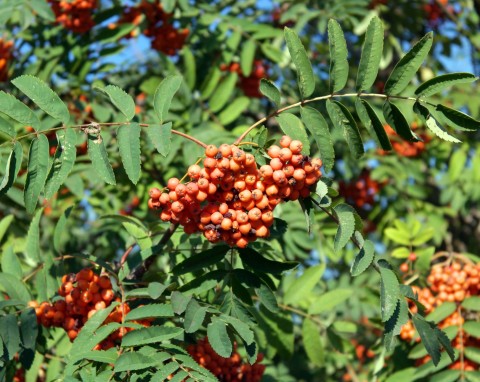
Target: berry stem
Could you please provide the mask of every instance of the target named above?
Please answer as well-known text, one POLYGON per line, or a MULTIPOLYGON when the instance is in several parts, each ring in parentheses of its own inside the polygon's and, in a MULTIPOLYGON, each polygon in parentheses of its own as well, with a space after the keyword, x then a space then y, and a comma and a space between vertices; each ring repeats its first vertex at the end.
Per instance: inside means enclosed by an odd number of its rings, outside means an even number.
POLYGON ((251 131, 271 118, 276 116, 288 110, 310 103, 335 98, 360 97, 368 98, 369 97, 376 98, 393 99, 397 99, 413 101, 418 101, 426 103, 432 106, 437 106, 419 98, 412 97, 398 96, 375 93, 347 93, 345 94, 331 94, 301 101, 295 103, 282 108, 276 110, 256 122, 252 125, 243 133, 239 137, 235 142, 237 146, 251 131))

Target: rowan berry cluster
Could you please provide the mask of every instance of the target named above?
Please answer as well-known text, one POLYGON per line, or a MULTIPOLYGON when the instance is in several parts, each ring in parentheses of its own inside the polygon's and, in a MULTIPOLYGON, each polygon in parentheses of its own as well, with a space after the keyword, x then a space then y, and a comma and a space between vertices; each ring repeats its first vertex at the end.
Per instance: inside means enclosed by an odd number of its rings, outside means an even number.
POLYGON ((13 41, 6 41, 2 39, 0 39, 0 82, 3 82, 8 80, 8 65, 11 60, 13 56, 12 50, 13 48, 13 41))
POLYGON ((149 208, 161 210, 160 220, 181 224, 187 234, 201 232, 211 242, 223 241, 232 246, 243 248, 250 242, 269 236, 269 229, 273 222, 273 209, 283 201, 296 200, 300 197, 310 196, 310 188, 316 184, 321 175, 321 159, 311 159, 301 153, 303 147, 302 143, 287 136, 283 136, 280 141, 280 146, 274 145, 268 149, 269 163, 258 168, 254 155, 247 153, 234 145, 223 144, 219 147, 212 145, 206 147, 203 168, 196 164, 190 166, 187 173, 191 181, 185 184, 174 178, 169 179, 167 183, 168 191, 163 192, 157 188, 150 189, 149 208))
POLYGON ((252 365, 247 363, 243 363, 240 355, 237 351, 237 345, 234 343, 234 350, 232 354, 229 358, 224 358, 218 355, 209 344, 207 336, 196 344, 187 346, 187 350, 192 357, 202 366, 207 369, 217 377, 220 382, 257 382, 261 380, 266 366, 259 364, 263 359, 263 355, 259 354, 256 362, 252 365))
MULTIPOLYGON (((125 12, 119 22, 120 24, 127 23, 131 23, 135 25, 140 25, 144 14, 147 27, 142 31, 144 35, 151 38, 151 44, 152 48, 171 56, 176 54, 183 46, 189 34, 189 29, 176 29, 172 24, 172 14, 165 12, 160 1, 150 2, 143 0, 138 6, 126 8, 125 12)), ((134 29, 126 38, 135 37, 137 33, 134 29)), ((111 24, 111 28, 116 27, 116 24, 111 24)))
POLYGON ((375 197, 379 192, 383 188, 384 184, 372 179, 369 169, 364 169, 356 180, 350 182, 340 181, 339 184, 339 194, 345 198, 346 202, 360 209, 371 208, 375 203, 375 197))
MULTIPOLYGON (((404 140, 399 137, 396 133, 389 125, 385 125, 384 127, 391 141, 392 147, 395 152, 402 156, 410 158, 415 158, 420 156, 426 149, 426 145, 431 139, 426 133, 420 133, 416 134, 424 141, 413 142, 409 142, 404 140)), ((419 126, 415 123, 412 123, 411 127, 413 131, 419 126)), ((380 149, 377 152, 381 155, 385 155, 388 153, 380 149)))
POLYGON ((423 5, 423 9, 427 16, 429 27, 435 28, 439 27, 442 22, 446 19, 445 10, 446 9, 449 11, 453 11, 453 8, 450 6, 448 6, 448 0, 440 0, 436 1, 432 0, 428 3, 423 5))
MULTIPOLYGON (((429 286, 425 288, 413 287, 414 292, 418 295, 418 301, 424 305, 426 314, 433 312, 433 311, 445 302, 450 302, 461 303, 466 297, 477 296, 480 294, 479 284, 480 278, 480 264, 462 263, 456 259, 451 265, 439 265, 433 266, 427 280, 429 286)), ((471 336, 462 329, 459 329, 457 335, 453 340, 452 344, 455 348, 462 349, 467 346, 472 346, 479 347, 480 341, 471 336)), ((451 326, 457 326, 461 328, 464 322, 464 318, 457 310, 438 324, 441 329, 451 326)), ((410 321, 401 328, 400 338, 406 341, 410 341, 414 339, 419 342, 420 338, 416 336, 415 329, 411 321, 410 321)), ((479 365, 465 359, 464 370, 477 370, 479 365)), ((431 359, 428 355, 417 361, 420 365, 431 359)), ((449 366, 450 370, 459 368, 458 361, 449 366)), ((417 308, 415 304, 411 303, 409 307, 412 312, 416 312, 417 308)))
POLYGON ((53 11, 56 17, 56 21, 61 24, 66 28, 76 33, 85 33, 91 30, 95 25, 93 18, 93 13, 97 6, 97 0, 79 0, 67 1, 49 0, 53 11))
POLYGON ((241 69, 239 64, 236 62, 234 62, 229 65, 221 64, 220 69, 224 71, 235 72, 239 74, 239 85, 242 90, 246 96, 253 98, 258 98, 263 97, 259 89, 261 79, 265 77, 267 68, 262 60, 255 60, 253 63, 252 73, 248 76, 244 76, 241 69))
MULTIPOLYGON (((120 298, 115 298, 115 294, 112 288, 112 284, 109 277, 105 275, 100 276, 94 273, 92 269, 88 268, 84 268, 76 274, 72 273, 62 277, 62 283, 58 291, 59 295, 64 299, 59 299, 52 303, 44 302, 40 304, 33 302, 29 305, 35 307, 38 322, 45 327, 61 327, 66 331, 68 336, 72 341, 76 338, 86 321, 98 311, 106 308, 114 301, 120 302, 120 298)), ((97 350, 101 349, 105 350, 115 346, 115 341, 119 340, 124 334, 133 329, 129 328, 120 328, 99 344, 93 350, 97 350)), ((129 304, 125 303, 117 306, 109 315, 105 321, 105 324, 112 322, 122 323, 124 317, 130 310, 129 304)), ((145 322, 138 322, 146 326, 150 326, 150 321, 146 320, 145 322)))

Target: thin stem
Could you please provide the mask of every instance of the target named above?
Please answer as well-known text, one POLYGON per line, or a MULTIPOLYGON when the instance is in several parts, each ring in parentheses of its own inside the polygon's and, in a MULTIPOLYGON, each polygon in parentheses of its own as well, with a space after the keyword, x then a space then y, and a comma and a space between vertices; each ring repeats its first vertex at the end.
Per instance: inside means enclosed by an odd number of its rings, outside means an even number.
POLYGON ((435 105, 421 99, 413 97, 398 96, 374 93, 348 93, 344 94, 331 94, 297 102, 282 108, 276 110, 256 122, 252 125, 243 133, 239 137, 235 142, 235 144, 239 144, 253 129, 267 121, 267 120, 280 114, 283 112, 309 103, 321 101, 333 98, 361 97, 370 97, 390 99, 399 99, 413 101, 420 101, 428 104, 432 106, 436 106, 435 105))

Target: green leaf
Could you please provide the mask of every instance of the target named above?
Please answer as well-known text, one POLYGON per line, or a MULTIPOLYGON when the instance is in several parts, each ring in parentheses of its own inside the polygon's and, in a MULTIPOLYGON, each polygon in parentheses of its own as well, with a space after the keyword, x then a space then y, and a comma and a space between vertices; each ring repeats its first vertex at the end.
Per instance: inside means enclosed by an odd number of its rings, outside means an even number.
POLYGON ((384 29, 381 20, 375 15, 371 20, 367 29, 360 59, 357 76, 356 87, 359 92, 369 89, 374 83, 377 76, 383 49, 384 29))
POLYGON ((352 207, 346 204, 339 204, 334 208, 334 212, 338 220, 338 228, 337 232, 335 236, 334 246, 334 250, 337 252, 343 248, 347 244, 351 237, 354 233, 355 229, 355 219, 354 215, 355 211, 352 207))
POLYGON ((185 314, 184 325, 186 333, 192 333, 197 331, 202 325, 206 315, 207 307, 200 306, 196 300, 191 299, 187 306, 185 314))
POLYGON ((170 75, 165 78, 158 86, 155 92, 154 97, 154 108, 157 115, 159 119, 159 124, 162 125, 167 118, 171 103, 174 96, 179 89, 183 80, 182 75, 170 75))
POLYGON ((455 382, 460 380, 461 370, 445 370, 432 376, 429 380, 429 382, 455 382))
POLYGON ((385 93, 389 95, 396 95, 402 92, 407 86, 426 58, 431 48, 433 41, 433 33, 430 32, 414 45, 411 49, 396 65, 385 84, 385 93))
POLYGON ((191 91, 195 88, 196 80, 196 64, 194 55, 189 47, 185 45, 181 51, 181 55, 183 58, 185 69, 184 75, 186 84, 191 91))
POLYGON ((249 77, 252 71, 253 62, 255 54, 256 46, 256 41, 250 38, 242 44, 242 48, 240 56, 240 66, 243 76, 249 77))
POLYGON ((114 185, 116 184, 115 177, 112 167, 108 159, 108 155, 104 144, 103 139, 100 134, 98 136, 88 135, 88 153, 95 171, 106 183, 114 185))
POLYGON ((141 169, 140 135, 141 129, 138 123, 130 123, 132 124, 120 126, 117 131, 117 137, 120 155, 126 172, 133 184, 137 184, 140 177, 141 169))
POLYGON ((434 77, 422 84, 415 90, 415 94, 419 97, 427 97, 433 94, 438 93, 452 86, 457 84, 461 84, 470 83, 476 81, 478 78, 474 75, 470 73, 465 73, 459 72, 457 73, 450 73, 434 77))
POLYGON ((61 248, 61 240, 62 234, 66 231, 65 227, 67 222, 67 220, 74 206, 70 206, 64 210, 57 223, 55 227, 53 241, 53 247, 56 251, 58 253, 62 253, 61 248))
POLYGON ((16 137, 16 133, 15 129, 12 124, 4 119, 5 118, 0 117, 0 132, 7 135, 12 138, 16 137))
POLYGON ((285 26, 284 32, 286 43, 293 63, 297 69, 298 81, 300 92, 303 98, 310 96, 315 91, 315 78, 311 64, 306 51, 303 45, 295 31, 285 26))
POLYGON ((386 101, 383 106, 383 110, 384 116, 388 124, 404 139, 408 141, 415 142, 419 141, 420 139, 410 128, 409 124, 405 117, 398 107, 392 103, 386 101))
POLYGON ((103 363, 112 364, 114 364, 118 357, 117 349, 115 348, 110 348, 112 349, 104 350, 96 350, 88 352, 83 354, 83 358, 87 360, 103 363))
POLYGON ((365 271, 372 264, 374 257, 374 244, 370 240, 366 240, 362 248, 355 258, 352 264, 351 269, 351 275, 355 277, 359 275, 365 271))
POLYGON ((122 353, 115 362, 114 371, 117 373, 128 371, 140 370, 154 366, 158 363, 155 357, 150 357, 143 354, 139 352, 135 352, 131 351, 131 352, 122 353))
POLYGON ((156 149, 162 156, 166 157, 169 153, 171 148, 172 122, 168 122, 168 123, 161 125, 154 124, 150 125, 147 129, 147 134, 152 141, 156 149))
POLYGON ((326 105, 328 113, 334 125, 335 126, 343 129, 343 133, 352 154, 355 159, 359 159, 364 153, 363 143, 358 128, 352 115, 344 105, 336 101, 327 100, 326 105))
POLYGON ((38 326, 36 314, 34 308, 30 308, 21 312, 20 317, 20 331, 22 346, 24 349, 35 350, 36 342, 38 334, 38 326))
POLYGON ((178 363, 174 362, 168 362, 168 363, 157 369, 157 370, 150 381, 153 382, 164 382, 169 379, 167 378, 178 370, 180 366, 178 363))
POLYGON ((297 305, 302 299, 307 298, 310 293, 318 282, 319 282, 325 270, 325 264, 319 264, 314 266, 307 268, 302 275, 297 278, 290 284, 288 288, 285 292, 284 299, 284 303, 288 305, 291 304, 297 305))
POLYGON ((12 186, 14 183, 18 173, 21 168, 23 155, 23 151, 21 143, 17 141, 13 146, 7 161, 4 177, 0 183, 0 196, 5 194, 12 186))
POLYGON ((30 223, 27 235, 25 247, 24 252, 26 261, 30 266, 34 266, 40 262, 40 237, 39 226, 43 211, 44 210, 40 209, 36 213, 30 223))
POLYGON ((386 351, 391 351, 394 347, 395 337, 399 335, 401 331, 402 326, 408 322, 409 318, 408 311, 408 307, 407 303, 405 299, 401 298, 402 299, 397 299, 396 307, 392 315, 385 323, 384 336, 384 342, 386 351))
POLYGON ((217 318, 213 317, 211 323, 207 327, 207 332, 208 340, 214 351, 223 358, 227 358, 231 356, 233 348, 232 343, 228 334, 227 330, 227 326, 225 322, 217 318))
POLYGON ((463 324, 463 328, 467 334, 468 334, 478 339, 480 339, 480 322, 470 321, 468 321, 463 324))
POLYGON ((221 319, 223 320, 233 327, 233 328, 247 345, 253 344, 255 338, 253 332, 248 324, 234 317, 227 315, 221 315, 221 319))
POLYGON ((177 291, 173 291, 171 297, 171 301, 172 307, 174 312, 178 315, 182 314, 186 309, 188 304, 190 301, 191 297, 188 297, 177 291))
POLYGON ((221 110, 226 104, 229 100, 234 90, 237 83, 238 77, 238 73, 230 73, 220 84, 215 91, 211 97, 209 103, 211 111, 215 113, 221 110))
POLYGON ((2 240, 6 233, 8 228, 9 228, 14 218, 14 216, 15 215, 11 214, 4 217, 0 220, 0 241, 2 240))
MULTIPOLYGON (((382 149, 386 151, 392 150, 391 143, 387 134, 384 128, 383 124, 377 114, 372 107, 366 100, 362 99, 357 99, 356 104, 357 112, 359 116, 364 115, 359 109, 363 107, 368 117, 370 123, 374 130, 379 143, 382 149)), ((363 120, 361 121, 365 124, 363 120)))
POLYGON ((295 268, 299 264, 296 262, 280 262, 267 259, 263 255, 252 248, 247 247, 238 249, 239 254, 243 264, 251 268, 257 272, 260 272, 274 274, 280 274, 288 270, 295 268))
POLYGON ((21 280, 23 274, 21 264, 19 259, 14 250, 13 246, 9 246, 8 248, 2 251, 1 262, 1 268, 3 272, 15 276, 19 280, 21 280))
POLYGON ((172 305, 168 304, 150 304, 146 305, 140 306, 132 310, 126 315, 125 319, 128 321, 136 320, 140 320, 145 318, 164 317, 173 317, 174 315, 172 305))
POLYGON ((387 261, 383 260, 379 260, 377 263, 379 266, 379 270, 381 278, 381 289, 380 293, 381 301, 381 305, 382 321, 384 322, 390 319, 395 311, 400 294, 400 289, 398 280, 396 274, 391 270, 389 265, 387 261))
POLYGON ((161 342, 166 341, 181 335, 184 331, 183 329, 178 327, 156 326, 153 326, 134 330, 125 334, 122 340, 122 347, 137 346, 161 342))
POLYGON ((432 117, 429 111, 426 107, 417 102, 416 101, 413 107, 414 112, 420 116, 429 130, 440 138, 446 141, 454 143, 461 143, 461 141, 447 133, 447 132, 443 130, 437 125, 437 121, 432 117))
POLYGON ((62 129, 57 132, 57 138, 58 144, 49 173, 47 177, 45 188, 45 199, 51 199, 65 181, 75 165, 76 155, 76 148, 77 136, 74 129, 68 128, 66 129, 62 129))
POLYGON ((443 116, 452 127, 464 130, 472 131, 480 129, 480 121, 474 119, 468 115, 462 112, 455 110, 440 104, 436 106, 436 110, 443 116))
POLYGON ((353 289, 340 288, 333 290, 329 291, 316 298, 309 308, 309 314, 319 314, 324 312, 328 312, 334 309, 338 305, 343 303, 351 297, 353 293, 353 289))
POLYGON ((26 304, 27 303, 32 300, 31 294, 23 282, 14 276, 8 273, 0 272, 0 285, 7 294, 12 300, 18 300, 26 304))
POLYGON ((179 275, 191 272, 207 267, 217 264, 223 260, 226 255, 230 250, 230 247, 224 245, 220 245, 199 253, 195 254, 178 264, 172 269, 172 274, 179 275))
POLYGON ((303 145, 302 153, 306 155, 310 154, 310 145, 307 133, 306 132, 305 127, 302 122, 298 117, 293 114, 289 113, 283 113, 275 117, 280 126, 281 130, 287 135, 291 137, 294 140, 300 140, 303 145))
POLYGON ((480 297, 476 296, 472 296, 465 299, 461 304, 464 309, 474 311, 480 311, 480 297))
POLYGON ((108 85, 104 88, 98 87, 94 87, 108 96, 110 100, 117 109, 125 116, 127 120, 131 120, 135 115, 135 103, 132 97, 119 87, 114 85, 108 85))
POLYGON ((247 108, 250 103, 250 99, 247 97, 239 97, 235 99, 234 98, 233 102, 228 105, 218 116, 221 123, 225 125, 229 124, 235 121, 247 108))
POLYGON ((279 311, 279 309, 277 300, 274 293, 272 291, 268 286, 262 283, 259 288, 256 288, 255 291, 259 299, 259 300, 263 305, 266 308, 270 311, 274 313, 280 312, 279 311))
POLYGON ((307 107, 301 107, 301 117, 306 127, 313 137, 314 138, 319 150, 319 155, 322 160, 326 173, 330 172, 333 167, 335 156, 333 143, 328 125, 322 114, 317 110, 311 107, 305 106, 307 107))
POLYGON ((344 34, 340 25, 336 20, 330 19, 328 22, 328 36, 330 56, 330 92, 334 93, 344 89, 348 79, 349 66, 347 58, 348 56, 348 52, 344 34))
POLYGON ((167 286, 161 283, 157 282, 150 282, 147 288, 148 293, 151 298, 155 300, 159 298, 160 298, 163 293, 167 288, 167 286))
POLYGON ((315 366, 322 367, 325 361, 324 347, 319 328, 311 319, 305 318, 302 325, 302 329, 303 345, 306 353, 309 359, 315 366))
POLYGON ((0 336, 7 351, 7 360, 13 360, 16 354, 21 348, 21 342, 17 318, 15 314, 10 314, 5 316, 0 317, 0 336))
POLYGON ((428 321, 431 321, 437 324, 445 319, 449 316, 456 311, 457 308, 455 303, 453 302, 445 302, 438 306, 436 307, 434 311, 433 311, 424 318, 428 321))
POLYGON ((66 105, 52 89, 43 81, 31 75, 23 75, 12 80, 12 83, 36 104, 45 112, 54 118, 60 121, 64 124, 68 124, 70 118, 70 114, 66 105))
POLYGON ((480 380, 480 372, 478 371, 465 371, 464 374, 468 382, 479 382, 480 380))
POLYGON ((260 82, 260 86, 259 88, 260 92, 276 105, 277 107, 280 105, 281 101, 281 95, 279 90, 273 82, 267 79, 263 78, 262 78, 260 82))
POLYGON ((37 204, 40 193, 44 187, 48 172, 49 158, 49 142, 45 135, 40 135, 33 140, 30 147, 28 165, 28 170, 24 194, 25 207, 28 213, 33 213, 37 204))
POLYGON ((4 92, 5 91, 0 91, 0 112, 1 112, 7 115, 11 118, 26 126, 30 126, 36 129, 40 126, 40 122, 36 114, 28 107, 25 104, 18 100, 13 96, 4 92))

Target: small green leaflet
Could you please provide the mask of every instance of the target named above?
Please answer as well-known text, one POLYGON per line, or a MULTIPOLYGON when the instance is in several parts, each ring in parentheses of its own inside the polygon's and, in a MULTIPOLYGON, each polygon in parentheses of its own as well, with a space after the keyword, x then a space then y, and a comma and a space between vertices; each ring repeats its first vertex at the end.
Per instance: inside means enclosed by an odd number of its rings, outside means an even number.
POLYGON ((227 125, 235 121, 248 107, 250 103, 250 98, 246 97, 238 97, 231 102, 218 116, 219 120, 223 125, 227 125))
POLYGON ((229 100, 235 88, 238 78, 238 73, 231 73, 225 78, 224 78, 220 84, 215 90, 209 101, 211 111, 215 113, 221 110, 226 104, 229 100))
POLYGON ((460 72, 456 73, 451 73, 438 76, 431 79, 422 84, 415 90, 415 94, 419 97, 427 97, 433 94, 438 93, 452 86, 457 84, 461 84, 470 83, 476 81, 478 78, 474 75, 470 73, 465 73, 460 72))
POLYGON ((16 132, 12 124, 0 116, 0 132, 7 135, 12 138, 16 136, 16 132))
POLYGON ((88 135, 88 153, 94 168, 97 173, 106 183, 114 185, 116 184, 115 177, 112 167, 109 161, 106 149, 102 138, 100 134, 98 136, 92 135, 88 135))
POLYGON ((54 230, 53 245, 54 248, 57 253, 62 253, 61 248, 61 242, 62 234, 67 231, 65 229, 68 217, 70 216, 72 209, 73 211, 74 206, 70 206, 65 209, 59 219, 56 225, 54 230))
POLYGON ((22 161, 23 155, 23 151, 21 143, 17 141, 13 146, 7 161, 4 177, 0 183, 0 196, 4 194, 8 191, 15 181, 17 175, 21 168, 22 161))
POLYGON ((127 119, 127 120, 131 120, 135 115, 135 103, 132 97, 119 87, 114 85, 107 85, 105 88, 95 87, 97 89, 108 96, 110 100, 113 104, 127 119))
POLYGON ((42 215, 43 209, 39 209, 36 213, 31 221, 28 231, 26 241, 24 252, 26 263, 31 266, 37 265, 40 260, 40 222, 42 215))
POLYGON ((122 353, 115 362, 115 367, 114 369, 116 373, 127 371, 141 370, 147 368, 153 367, 157 364, 157 360, 153 357, 148 356, 137 352, 129 351, 131 352, 122 353))
POLYGON ((335 214, 338 220, 339 227, 335 236, 334 245, 334 250, 337 252, 345 246, 350 239, 353 234, 355 230, 355 219, 354 214, 355 210, 350 206, 346 204, 338 204, 334 209, 335 214))
POLYGON ((30 147, 28 165, 28 170, 24 194, 25 207, 28 213, 33 213, 37 204, 40 193, 44 187, 47 176, 49 163, 49 142, 45 135, 39 135, 37 138, 33 139, 30 147))
POLYGON ((328 20, 328 36, 330 55, 330 91, 333 93, 337 92, 343 89, 346 84, 348 79, 349 65, 347 60, 348 52, 344 34, 339 23, 333 19, 328 20))
POLYGON ((146 131, 148 136, 152 141, 155 147, 160 154, 165 157, 169 154, 171 146, 172 122, 168 122, 168 123, 161 125, 154 124, 149 126, 146 131))
POLYGON ((12 245, 2 251, 1 263, 0 263, 2 271, 15 277, 19 280, 21 280, 23 274, 21 264, 19 259, 14 250, 12 245))
POLYGON ((173 75, 165 77, 158 86, 155 92, 154 97, 154 109, 159 119, 159 123, 162 124, 167 118, 171 103, 174 96, 179 89, 183 80, 182 75, 173 75))
POLYGON ((396 95, 402 92, 407 86, 424 61, 430 50, 433 42, 433 33, 430 32, 414 45, 411 49, 396 65, 385 84, 385 93, 389 95, 396 95))
POLYGON ((66 129, 62 129, 57 132, 57 138, 58 144, 57 149, 53 158, 53 162, 46 180, 45 193, 45 199, 51 199, 65 181, 73 168, 76 160, 76 146, 77 136, 73 128, 67 128, 66 129))
POLYGON ((303 98, 310 96, 315 91, 315 78, 311 64, 306 51, 301 41, 295 31, 285 26, 284 32, 286 43, 293 63, 297 69, 298 81, 300 92, 303 98))
POLYGON ((383 113, 385 118, 387 122, 396 132, 399 135, 404 139, 412 142, 416 142, 420 140, 418 136, 411 130, 408 122, 403 114, 397 106, 389 102, 385 102, 383 106, 383 113))
POLYGON ((304 123, 309 132, 311 133, 318 147, 320 157, 322 160, 326 173, 330 172, 333 167, 335 156, 333 143, 328 125, 322 114, 317 110, 311 107, 307 106, 301 108, 301 116, 304 123))
POLYGON ((260 82, 260 89, 259 87, 260 92, 276 105, 277 107, 280 105, 281 99, 281 95, 279 90, 274 83, 267 79, 262 78, 260 82))
POLYGON ((366 240, 363 247, 360 251, 356 256, 352 264, 351 269, 351 273, 354 277, 359 275, 365 271, 372 264, 374 257, 374 244, 370 240, 366 240))
POLYGON ((374 16, 371 20, 366 32, 359 65, 356 84, 357 90, 360 92, 369 89, 373 84, 377 76, 380 62, 382 56, 384 32, 383 24, 377 16, 374 16))
POLYGON ((0 111, 8 116, 24 125, 31 126, 36 129, 40 126, 40 122, 36 114, 28 107, 25 104, 18 100, 13 96, 4 92, 5 91, 0 91, 0 111))
POLYGON ((252 71, 252 66, 255 54, 256 44, 255 40, 250 38, 243 44, 240 56, 240 65, 243 76, 249 77, 252 71))
POLYGON ((436 110, 446 119, 448 123, 452 125, 452 127, 457 128, 463 130, 467 130, 472 131, 480 129, 480 121, 474 119, 468 115, 464 113, 450 108, 440 104, 436 106, 436 110))
POLYGON ((12 80, 13 84, 26 95, 45 112, 54 118, 60 121, 64 124, 68 123, 70 119, 70 114, 66 105, 52 89, 43 81, 31 75, 23 75, 12 80))
POLYGON ((395 309, 391 317, 385 322, 384 331, 384 341, 385 347, 387 351, 391 351, 394 347, 395 341, 395 337, 400 334, 402 326, 406 324, 409 319, 408 310, 408 306, 406 300, 402 298, 398 298, 395 309))
POLYGON ((232 343, 228 334, 227 330, 227 326, 225 322, 217 318, 213 317, 211 323, 207 327, 207 334, 209 342, 215 352, 222 357, 227 358, 231 356, 233 348, 232 343))
POLYGON ((391 268, 390 264, 385 260, 382 259, 377 262, 381 278, 381 289, 380 293, 381 301, 381 305, 382 321, 385 322, 391 318, 395 311, 400 294, 400 289, 398 280, 396 275, 391 268))
POLYGON ((362 117, 363 114, 361 109, 362 105, 364 109, 375 132, 377 138, 380 145, 383 150, 388 151, 392 149, 391 143, 381 121, 375 111, 367 101, 363 99, 357 99, 356 104, 357 113, 358 113, 364 124, 362 117))
POLYGON ((305 351, 310 361, 315 365, 320 367, 324 365, 324 346, 323 342, 318 325, 308 318, 305 318, 302 325, 302 334, 305 351))
POLYGON ((354 158, 358 159, 365 153, 363 143, 357 126, 353 117, 344 105, 337 101, 327 100, 326 105, 328 114, 335 126, 343 129, 344 136, 351 151, 354 158))
POLYGON ((429 111, 426 107, 417 102, 416 101, 413 107, 414 112, 420 116, 424 121, 428 129, 440 138, 446 141, 454 143, 461 143, 461 141, 447 133, 447 132, 443 130, 437 125, 437 121, 432 117, 429 111))
POLYGON ((117 131, 117 137, 119 150, 122 162, 126 172, 133 184, 137 184, 140 177, 141 167, 140 137, 141 128, 138 123, 132 123, 128 125, 121 125, 117 131))
POLYGON ((298 117, 293 114, 284 112, 275 117, 279 124, 282 131, 293 139, 296 140, 300 140, 303 144, 302 153, 306 155, 310 154, 310 145, 308 137, 304 126, 302 122, 298 117))
POLYGON ((190 50, 186 44, 181 51, 181 56, 183 57, 183 61, 185 69, 184 75, 185 77, 185 81, 189 89, 193 90, 195 88, 196 80, 196 65, 195 58, 191 50, 190 50))

